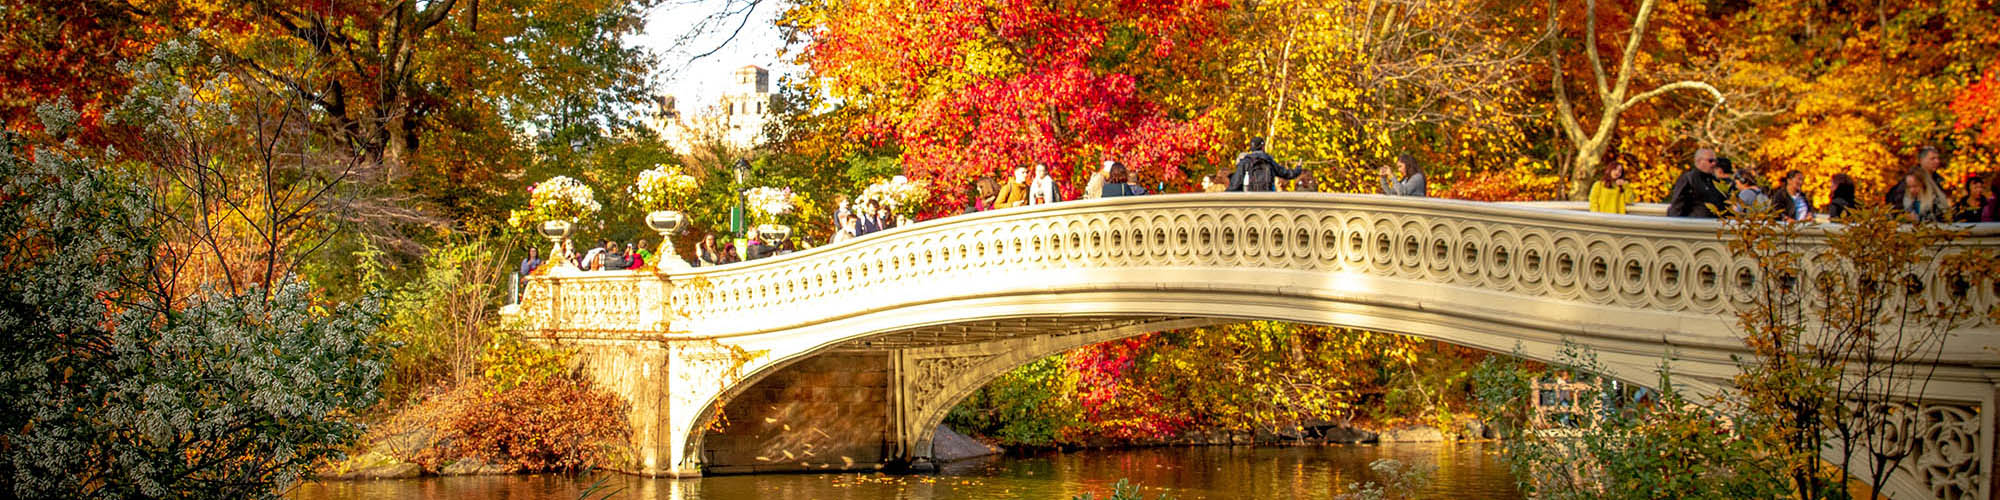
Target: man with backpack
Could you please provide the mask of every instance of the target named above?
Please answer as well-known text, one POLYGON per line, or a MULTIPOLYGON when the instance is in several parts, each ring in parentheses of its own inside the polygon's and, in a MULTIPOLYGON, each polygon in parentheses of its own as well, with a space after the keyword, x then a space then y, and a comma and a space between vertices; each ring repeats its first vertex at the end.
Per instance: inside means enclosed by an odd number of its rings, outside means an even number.
POLYGON ((1250 142, 1248 151, 1239 154, 1235 162, 1235 172, 1231 175, 1229 184, 1225 191, 1264 192, 1276 192, 1276 179, 1295 179, 1303 173, 1303 169, 1282 167, 1273 157, 1264 151, 1264 137, 1254 137, 1250 142))

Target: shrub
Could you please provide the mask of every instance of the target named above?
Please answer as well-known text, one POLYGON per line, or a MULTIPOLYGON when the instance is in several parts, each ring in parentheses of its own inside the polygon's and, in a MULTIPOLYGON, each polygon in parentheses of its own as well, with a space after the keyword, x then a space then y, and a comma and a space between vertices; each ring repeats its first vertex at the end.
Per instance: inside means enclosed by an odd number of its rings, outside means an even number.
POLYGON ((626 404, 615 396, 596 390, 578 376, 564 376, 525 380, 515 387, 489 393, 483 383, 470 382, 425 404, 447 409, 440 422, 442 445, 421 453, 418 462, 428 468, 463 457, 476 457, 498 463, 510 464, 520 471, 580 470, 597 467, 612 458, 613 450, 627 439, 626 404))
POLYGON ((1505 456, 1521 489, 1531 497, 1549 499, 1646 499, 1669 498, 1704 499, 1774 498, 1787 496, 1786 480, 1776 474, 1782 469, 1757 440, 1747 439, 1735 430, 1754 425, 1754 416, 1735 415, 1699 407, 1676 390, 1663 368, 1656 398, 1637 403, 1622 393, 1602 391, 1613 383, 1596 375, 1605 371, 1591 356, 1570 345, 1560 360, 1543 371, 1512 358, 1489 357, 1474 374, 1483 417, 1502 433, 1505 456), (1594 386, 1575 396, 1579 410, 1570 426, 1546 429, 1533 421, 1530 401, 1538 397, 1531 382, 1552 375, 1594 386))

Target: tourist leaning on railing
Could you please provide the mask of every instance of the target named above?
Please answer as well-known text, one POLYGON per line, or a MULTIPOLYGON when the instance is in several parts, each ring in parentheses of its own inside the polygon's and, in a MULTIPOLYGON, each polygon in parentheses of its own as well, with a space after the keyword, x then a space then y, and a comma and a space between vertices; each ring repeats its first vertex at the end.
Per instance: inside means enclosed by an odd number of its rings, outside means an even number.
POLYGON ((1010 208, 1026 203, 1028 196, 1028 170, 1024 167, 1016 167, 1013 172, 1013 176, 1008 183, 1002 186, 994 205, 995 208, 1010 208))
POLYGON ((632 243, 627 243, 625 254, 629 262, 628 262, 624 269, 639 269, 643 268, 648 260, 640 249, 643 248, 632 243))
POLYGON ((1109 172, 1105 183, 1102 189, 1101 196, 1105 198, 1146 195, 1147 191, 1141 186, 1129 182, 1129 170, 1123 165, 1114 161, 1109 172))
POLYGON ((1695 154, 1693 166, 1678 178, 1669 193, 1667 216, 1672 217, 1717 218, 1712 209, 1726 205, 1728 199, 1717 186, 1718 176, 1716 172, 1717 158, 1714 150, 1707 148, 1700 148, 1695 154))
POLYGON ((1977 204, 1979 216, 1977 222, 2000 222, 2000 172, 1988 172, 1970 187, 1972 201, 1977 204))
POLYGON ((843 214, 838 227, 830 239, 830 243, 837 243, 851 239, 857 236, 856 232, 858 225, 858 217, 850 213, 848 214, 843 214))
POLYGON ((1102 193, 1102 187, 1106 181, 1113 162, 1106 159, 1101 165, 1100 168, 1096 169, 1089 178, 1081 198, 1086 199, 1093 199, 1101 197, 1102 193))
POLYGON ((718 265, 721 263, 720 258, 717 252, 715 238, 713 234, 704 235, 703 241, 696 246, 696 266, 705 267, 718 265))
POLYGON ((1396 196, 1406 196, 1423 197, 1427 196, 1427 189, 1426 180, 1420 167, 1413 156, 1406 154, 1400 154, 1396 159, 1396 163, 1400 170, 1400 179, 1395 175, 1387 165, 1380 167, 1381 180, 1384 194, 1396 196))
POLYGON ((1930 182, 1926 182, 1921 173, 1914 172, 1904 176, 1904 182, 1907 187, 1903 197, 1901 208, 1919 222, 1943 222, 1950 211, 1950 206, 1941 190, 1930 182))
POLYGON ((1035 167, 1034 177, 1029 187, 1027 205, 1036 205, 1056 202, 1061 200, 1056 188, 1054 179, 1050 176, 1046 165, 1038 163, 1035 167))
POLYGON ((1593 183, 1590 193, 1589 208, 1590 212, 1626 214, 1628 205, 1634 201, 1634 195, 1620 162, 1612 161, 1607 164, 1601 177, 1593 183))
POLYGON ((1814 221, 1816 211, 1810 202, 1810 193, 1803 189, 1803 172, 1795 170, 1785 174, 1773 198, 1775 204, 1787 220, 1809 222, 1814 221))

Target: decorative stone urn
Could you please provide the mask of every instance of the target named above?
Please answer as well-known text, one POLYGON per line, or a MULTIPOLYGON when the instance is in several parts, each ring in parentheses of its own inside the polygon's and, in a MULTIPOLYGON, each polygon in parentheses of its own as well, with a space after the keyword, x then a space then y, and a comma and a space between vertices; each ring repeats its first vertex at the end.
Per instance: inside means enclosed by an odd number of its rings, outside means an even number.
POLYGON ((681 212, 669 210, 651 211, 645 219, 647 226, 657 232, 662 240, 655 254, 655 269, 659 271, 666 271, 670 269, 683 270, 692 267, 676 253, 673 243, 673 236, 686 226, 686 218, 681 212))
POLYGON ((768 245, 778 245, 784 243, 789 237, 792 231, 788 226, 779 224, 764 224, 756 227, 758 237, 768 245))
POLYGON ((547 274, 547 272, 567 263, 566 260, 569 236, 573 233, 574 225, 570 221, 562 220, 551 220, 543 222, 540 228, 542 234, 552 242, 552 247, 544 264, 537 272, 537 274, 547 274))

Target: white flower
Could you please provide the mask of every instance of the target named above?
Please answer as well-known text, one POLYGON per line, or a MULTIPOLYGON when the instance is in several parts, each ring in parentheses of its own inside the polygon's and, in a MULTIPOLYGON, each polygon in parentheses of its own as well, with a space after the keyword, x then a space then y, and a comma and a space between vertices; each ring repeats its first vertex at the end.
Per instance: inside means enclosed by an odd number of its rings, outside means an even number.
POLYGON ((693 198, 698 188, 698 182, 693 176, 682 173, 678 167, 659 165, 640 174, 628 192, 643 209, 650 211, 677 209, 684 209, 693 198))
POLYGON ((530 198, 530 210, 539 220, 562 220, 571 221, 598 212, 601 208, 601 204, 594 200, 594 191, 580 181, 564 176, 557 176, 538 184, 532 188, 530 198))
POLYGON ((891 212, 906 216, 912 216, 921 211, 924 205, 929 199, 929 184, 925 181, 911 181, 907 177, 899 175, 887 181, 879 181, 868 186, 857 198, 861 201, 888 208, 891 212))
POLYGON ((789 213, 794 208, 795 204, 793 193, 789 188, 758 187, 748 190, 745 194, 747 208, 760 218, 768 219, 789 213))

